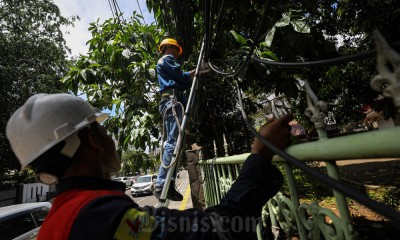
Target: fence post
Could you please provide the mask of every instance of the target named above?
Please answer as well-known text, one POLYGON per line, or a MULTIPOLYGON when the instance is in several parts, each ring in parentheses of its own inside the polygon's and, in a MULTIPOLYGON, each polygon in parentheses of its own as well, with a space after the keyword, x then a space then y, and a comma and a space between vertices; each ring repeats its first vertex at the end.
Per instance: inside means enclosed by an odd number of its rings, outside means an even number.
POLYGON ((300 204, 299 197, 297 191, 295 178, 293 172, 293 170, 290 164, 286 163, 284 163, 285 174, 286 176, 290 194, 290 197, 295 210, 294 215, 296 220, 297 226, 297 230, 301 239, 307 239, 307 233, 305 228, 300 220, 299 215, 299 208, 300 204))
POLYGON ((199 158, 198 155, 198 151, 194 150, 187 150, 186 153, 188 168, 189 181, 191 190, 191 195, 193 206, 196 209, 201 210, 201 211, 205 209, 205 202, 201 176, 201 171, 200 167, 198 163, 199 158))
MULTIPOLYGON (((325 101, 320 101, 312 90, 307 80, 306 79, 305 85, 307 96, 307 103, 308 107, 306 110, 305 115, 309 117, 312 122, 314 122, 315 127, 318 133, 319 141, 323 141, 327 139, 326 126, 324 120, 326 115, 325 112, 327 112, 327 105, 325 101)), ((340 217, 342 221, 342 226, 345 237, 345 239, 352 239, 357 236, 357 234, 352 227, 352 223, 350 213, 345 196, 336 190, 333 190, 333 192, 340 217)), ((330 177, 338 181, 340 181, 338 169, 336 163, 326 161, 327 172, 330 177)))
POLYGON ((22 184, 22 183, 18 185, 17 190, 16 199, 15 203, 18 204, 19 204, 23 203, 23 198, 24 198, 23 194, 24 192, 25 184, 22 184))

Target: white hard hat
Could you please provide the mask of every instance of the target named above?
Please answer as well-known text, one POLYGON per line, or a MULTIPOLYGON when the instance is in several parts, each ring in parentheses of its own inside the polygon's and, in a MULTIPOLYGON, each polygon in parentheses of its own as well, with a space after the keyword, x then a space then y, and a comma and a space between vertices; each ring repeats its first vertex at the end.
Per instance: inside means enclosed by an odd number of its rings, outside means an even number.
POLYGON ((66 144, 60 153, 66 156, 72 158, 81 143, 77 135, 78 131, 96 121, 100 123, 106 119, 108 115, 93 107, 81 98, 68 94, 37 94, 30 97, 23 106, 18 109, 11 117, 7 123, 6 134, 13 150, 20 162, 23 169, 33 162, 37 158, 63 140, 66 144))

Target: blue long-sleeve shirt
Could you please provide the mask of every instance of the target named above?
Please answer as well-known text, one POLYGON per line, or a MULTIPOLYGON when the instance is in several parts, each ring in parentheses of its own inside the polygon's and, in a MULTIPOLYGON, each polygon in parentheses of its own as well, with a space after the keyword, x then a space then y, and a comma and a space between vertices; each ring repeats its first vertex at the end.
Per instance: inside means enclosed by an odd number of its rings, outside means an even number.
POLYGON ((157 63, 157 71, 158 81, 160 89, 159 92, 161 93, 169 89, 177 89, 182 91, 190 88, 192 83, 190 76, 190 72, 185 72, 181 70, 181 66, 175 59, 172 55, 168 54, 160 58, 157 63))

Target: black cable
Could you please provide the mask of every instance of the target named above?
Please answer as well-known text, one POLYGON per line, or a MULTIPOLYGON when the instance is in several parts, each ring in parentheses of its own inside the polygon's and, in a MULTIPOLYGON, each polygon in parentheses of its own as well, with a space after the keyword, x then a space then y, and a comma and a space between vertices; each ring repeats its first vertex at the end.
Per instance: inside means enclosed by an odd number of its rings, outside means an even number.
POLYGON ((118 0, 114 0, 115 2, 115 4, 123 21, 125 21, 124 16, 123 18, 123 14, 119 7, 119 5, 117 1, 118 0))
POLYGON ((219 70, 216 71, 216 67, 210 62, 209 63, 211 69, 217 73, 226 77, 234 77, 240 73, 244 68, 250 60, 256 46, 258 42, 258 37, 259 39, 260 32, 262 25, 264 22, 269 4, 269 1, 266 1, 263 14, 261 20, 260 20, 256 30, 256 32, 253 43, 247 55, 244 60, 239 67, 234 69, 232 73, 229 73, 223 72, 219 70))
POLYGON ((214 11, 215 1, 212 1, 210 0, 209 11, 209 22, 208 29, 209 38, 208 45, 207 45, 205 50, 207 55, 206 61, 207 63, 210 57, 211 41, 213 37, 213 26, 214 28, 213 19, 214 11))
POLYGON ((115 18, 114 11, 112 6, 110 0, 108 0, 109 5, 113 16, 113 18, 115 18))
POLYGON ((205 6, 204 5, 204 10, 205 18, 204 16, 205 34, 205 53, 204 58, 205 62, 208 62, 209 56, 209 50, 210 34, 209 19, 210 15, 209 10, 209 0, 204 0, 205 6))
MULTIPOLYGON (((216 65, 215 67, 210 61, 209 64, 210 69, 217 73, 217 74, 226 76, 230 77, 228 75, 232 74, 231 73, 227 73, 222 71, 222 70, 217 69, 216 65)), ((242 63, 244 61, 242 61, 238 63, 238 65, 242 63)), ((239 67, 237 66, 236 66, 235 69, 239 67)), ((233 72, 235 72, 234 70, 233 72)))
POLYGON ((112 3, 114 8, 115 14, 118 19, 118 22, 120 20, 119 17, 119 15, 115 0, 112 0, 112 3))
MULTIPOLYGON (((252 134, 259 138, 261 142, 273 152, 311 176, 316 179, 349 197, 359 202, 369 208, 391 219, 398 225, 400 222, 400 214, 383 204, 373 200, 359 193, 355 190, 345 185, 341 182, 331 178, 314 170, 310 167, 275 146, 270 142, 262 137, 250 124, 244 111, 240 90, 237 80, 236 82, 239 103, 241 107, 242 116, 245 122, 252 134)), ((240 69, 232 72, 234 73, 226 73, 219 70, 212 64, 210 63, 210 68, 215 72, 221 75, 233 77, 238 74, 245 64, 250 59, 265 64, 274 66, 291 68, 310 67, 315 67, 323 65, 332 65, 355 60, 359 60, 376 55, 376 50, 372 50, 362 53, 355 54, 347 56, 324 60, 298 63, 285 63, 268 61, 254 57, 250 57, 257 42, 258 42, 256 37, 253 45, 248 55, 239 68, 240 69)), ((206 19, 206 43, 208 44, 209 35, 208 30, 208 22, 206 19)), ((400 42, 397 42, 391 46, 395 46, 400 45, 400 42)), ((259 30, 258 28, 256 36, 258 36, 259 30)), ((261 26, 262 21, 261 20, 259 27, 261 26)), ((208 56, 207 50, 205 55, 208 56)), ((265 16, 266 8, 263 16, 265 16)))
POLYGON ((141 8, 139 2, 139 0, 136 0, 137 2, 138 7, 140 11, 142 18, 143 16, 143 21, 145 25, 147 25, 144 18, 141 8))
POLYGON ((112 0, 112 2, 114 6, 116 17, 118 21, 119 26, 121 27, 120 16, 120 14, 119 14, 117 5, 116 0, 112 0))
MULTIPOLYGON (((222 0, 222 3, 221 3, 219 11, 217 17, 215 24, 215 35, 218 36, 219 34, 220 29, 219 26, 220 26, 219 23, 221 20, 221 13, 225 6, 225 0, 222 0)), ((212 35, 214 34, 212 33, 211 33, 212 35)))
MULTIPOLYGON (((290 47, 286 48, 285 54, 284 52, 281 56, 285 56, 292 51, 292 50, 294 46, 294 45, 300 37, 303 34, 297 34, 297 35, 292 44, 289 44, 290 47)), ((301 29, 302 32, 303 30, 310 21, 311 23, 311 13, 307 19, 308 20, 304 22, 306 22, 301 29)), ((283 35, 283 39, 287 42, 285 43, 289 42, 286 40, 286 35, 283 35)), ((295 50, 299 53, 300 51, 296 48, 295 50)))
POLYGON ((183 6, 182 7, 183 11, 181 12, 187 13, 184 15, 185 23, 185 29, 184 31, 187 35, 184 42, 186 45, 185 50, 186 48, 185 55, 185 56, 189 56, 193 51, 193 41, 195 34, 191 33, 193 32, 193 28, 190 26, 193 26, 193 21, 194 17, 193 15, 193 11, 191 10, 187 10, 192 8, 192 7, 189 1, 187 0, 183 2, 186 4, 183 6))
POLYGON ((293 165, 299 168, 309 175, 327 185, 362 204, 367 207, 387 217, 392 220, 395 224, 400 226, 400 214, 383 204, 369 198, 361 194, 354 189, 350 188, 341 182, 331 178, 328 176, 314 170, 308 166, 304 163, 298 160, 292 156, 278 148, 269 141, 261 136, 250 124, 244 111, 243 104, 241 96, 240 89, 237 81, 235 81, 237 89, 239 103, 244 121, 253 135, 257 137, 261 142, 273 152, 281 157, 293 165))
MULTIPOLYGON (((376 49, 375 49, 364 52, 350 55, 335 58, 306 62, 278 62, 270 61, 258 58, 253 56, 251 59, 257 62, 272 66, 287 68, 294 68, 313 67, 328 66, 333 65, 337 65, 351 61, 361 60, 366 58, 375 57, 376 55, 376 49)), ((393 47, 399 47, 400 45, 400 41, 390 44, 393 47)))
MULTIPOLYGON (((170 28, 172 20, 169 19, 169 16, 167 12, 165 11, 163 11, 162 15, 164 19, 163 19, 164 21, 162 25, 165 27, 169 35, 170 33, 171 35, 171 28, 170 28)), ((160 1, 160 5, 162 5, 162 8, 161 6, 160 10, 163 9, 169 9, 166 6, 166 2, 168 1, 160 1)))
MULTIPOLYGON (((276 11, 274 11, 274 14, 273 14, 271 19, 275 19, 276 15, 278 11, 277 8, 278 10, 278 6, 280 6, 281 2, 281 0, 279 0, 278 5, 277 3, 276 11)), ((272 28, 269 30, 258 39, 258 41, 260 41, 266 37, 266 36, 272 28)))

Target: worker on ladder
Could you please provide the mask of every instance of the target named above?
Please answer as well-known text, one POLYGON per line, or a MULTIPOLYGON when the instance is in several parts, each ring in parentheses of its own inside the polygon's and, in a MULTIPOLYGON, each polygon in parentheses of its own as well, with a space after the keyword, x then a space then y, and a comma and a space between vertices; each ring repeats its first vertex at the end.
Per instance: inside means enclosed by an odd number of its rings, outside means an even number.
MULTIPOLYGON (((163 136, 166 132, 166 138, 165 145, 161 144, 161 149, 163 149, 161 157, 161 165, 158 173, 154 195, 159 199, 163 189, 167 174, 169 170, 175 171, 173 176, 177 175, 175 165, 171 161, 175 149, 184 110, 185 98, 184 100, 182 92, 190 88, 196 70, 185 72, 181 70, 181 66, 177 61, 178 57, 183 53, 182 48, 175 39, 168 38, 163 40, 159 46, 159 51, 163 56, 157 61, 157 73, 161 96, 159 108, 160 113, 163 120, 163 136)), ((174 201, 180 201, 184 198, 176 189, 175 183, 174 179, 171 179, 167 195, 167 199, 174 201)), ((163 138, 161 142, 163 144, 163 138)))

